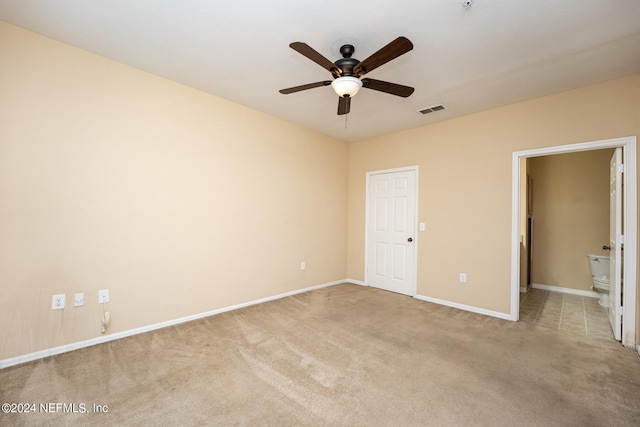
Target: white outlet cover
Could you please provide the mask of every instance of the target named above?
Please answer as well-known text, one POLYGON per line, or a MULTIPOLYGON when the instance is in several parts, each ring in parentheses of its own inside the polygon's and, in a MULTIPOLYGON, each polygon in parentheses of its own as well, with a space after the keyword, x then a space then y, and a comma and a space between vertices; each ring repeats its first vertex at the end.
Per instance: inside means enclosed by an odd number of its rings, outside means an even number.
POLYGON ((84 293, 78 293, 74 294, 74 307, 77 307, 84 306, 85 302, 85 297, 84 293))
POLYGON ((52 310, 59 310, 64 309, 65 305, 65 294, 56 294, 58 295, 53 295, 52 300, 52 310))
POLYGON ((109 301, 109 289, 104 289, 106 290, 99 290, 98 293, 98 302, 101 303, 108 303, 109 301))

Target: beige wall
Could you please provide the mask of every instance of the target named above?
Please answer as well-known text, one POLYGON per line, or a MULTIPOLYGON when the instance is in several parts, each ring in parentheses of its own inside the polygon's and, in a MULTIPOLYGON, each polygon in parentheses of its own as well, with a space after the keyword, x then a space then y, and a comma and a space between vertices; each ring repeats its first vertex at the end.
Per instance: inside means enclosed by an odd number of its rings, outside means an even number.
POLYGON ((533 219, 534 223, 532 278, 534 283, 587 291, 591 291, 592 281, 586 255, 591 254, 609 255, 601 247, 609 243, 609 163, 614 150, 609 149, 531 158, 529 171, 534 183, 533 197, 534 201, 533 219))
POLYGON ((640 134, 640 75, 633 76, 487 111, 415 129, 349 144, 349 278, 364 280, 365 173, 369 171, 413 165, 419 165, 419 221, 426 223, 426 231, 419 233, 417 293, 425 296, 508 314, 510 308, 511 194, 512 152, 640 134), (467 284, 458 282, 458 272, 467 272, 467 284))
POLYGON ((110 288, 111 334, 345 278, 364 280, 364 185, 366 171, 413 165, 420 166, 419 220, 427 224, 419 239, 418 294, 507 314, 510 298, 511 164, 513 151, 640 134, 640 74, 625 78, 348 145, 235 104, 125 66, 0 22, 0 255, 0 360, 99 336, 101 308, 97 303, 97 289, 110 288), (66 293, 68 307, 62 311, 50 311, 52 294, 66 293), (86 293, 86 307, 72 308, 70 300, 74 292, 86 293), (467 272, 468 284, 458 284, 458 272, 467 272), (298 270, 301 260, 307 261, 307 271, 298 270))
POLYGON ((0 285, 0 360, 100 336, 101 307, 97 303, 97 290, 110 288, 111 334, 346 278, 347 144, 215 97, 28 32, 0 21, 0 285), (51 311, 52 294, 66 293, 67 309, 51 311), (85 292, 86 306, 72 307, 72 294, 85 292), (308 269, 299 270, 304 259, 308 269))

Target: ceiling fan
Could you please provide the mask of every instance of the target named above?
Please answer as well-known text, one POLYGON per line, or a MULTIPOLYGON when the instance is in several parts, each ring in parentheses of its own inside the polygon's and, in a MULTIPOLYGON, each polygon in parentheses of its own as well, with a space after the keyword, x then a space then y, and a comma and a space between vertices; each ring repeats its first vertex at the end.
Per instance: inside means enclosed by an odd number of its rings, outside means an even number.
POLYGON ((327 70, 332 74, 334 80, 316 82, 280 90, 281 94, 289 94, 313 88, 331 85, 339 98, 337 115, 349 114, 351 98, 363 87, 402 97, 408 97, 414 92, 414 88, 394 83, 367 78, 360 78, 365 74, 413 49, 413 44, 405 37, 399 37, 394 40, 364 60, 360 61, 352 57, 355 50, 354 46, 347 44, 341 46, 340 51, 343 57, 333 63, 305 43, 301 42, 294 42, 289 45, 290 47, 327 70))

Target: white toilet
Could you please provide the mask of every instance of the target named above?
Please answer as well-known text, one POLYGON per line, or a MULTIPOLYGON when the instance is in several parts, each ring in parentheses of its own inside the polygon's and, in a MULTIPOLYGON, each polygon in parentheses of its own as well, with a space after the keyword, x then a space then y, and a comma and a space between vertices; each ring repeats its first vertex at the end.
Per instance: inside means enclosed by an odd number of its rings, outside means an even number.
POLYGON ((593 277, 593 284, 592 289, 593 289, 600 294, 599 304, 605 307, 609 307, 610 271, 610 256, 602 256, 589 254, 588 256, 590 270, 593 277))

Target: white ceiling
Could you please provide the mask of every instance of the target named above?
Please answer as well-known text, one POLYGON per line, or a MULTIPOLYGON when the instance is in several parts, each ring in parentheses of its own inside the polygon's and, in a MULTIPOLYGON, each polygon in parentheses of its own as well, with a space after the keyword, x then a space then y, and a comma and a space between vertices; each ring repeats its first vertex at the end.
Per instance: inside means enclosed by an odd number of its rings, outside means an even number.
POLYGON ((321 0, 0 0, 0 19, 109 58, 250 107, 346 141, 363 139, 640 72, 640 0, 475 0, 471 8, 465 10, 461 0, 370 0, 366 2, 321 0), (411 39, 415 49, 369 73, 367 77, 416 87, 414 94, 408 99, 364 89, 353 98, 348 121, 336 114, 338 98, 329 86, 287 95, 279 94, 278 89, 330 79, 330 73, 287 46, 294 41, 303 41, 332 61, 339 59, 339 47, 346 42, 355 45, 355 58, 362 60, 400 35, 411 39), (439 103, 445 103, 449 109, 425 116, 415 111, 439 103))

